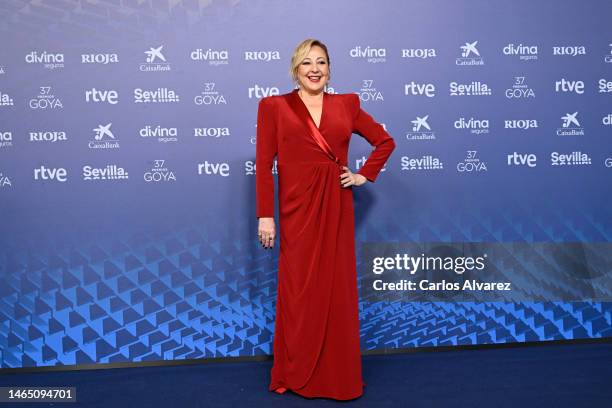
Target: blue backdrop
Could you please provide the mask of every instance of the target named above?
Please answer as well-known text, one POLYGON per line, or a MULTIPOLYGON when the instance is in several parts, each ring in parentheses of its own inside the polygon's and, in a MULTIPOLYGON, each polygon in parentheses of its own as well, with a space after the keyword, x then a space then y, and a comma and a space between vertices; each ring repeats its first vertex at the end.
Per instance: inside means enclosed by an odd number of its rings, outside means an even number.
MULTIPOLYGON (((256 104, 264 96, 292 91, 288 70, 292 49, 305 38, 316 37, 328 44, 331 60, 330 92, 359 92, 363 108, 386 126, 398 146, 376 183, 355 189, 358 253, 364 242, 535 243, 610 243, 612 236, 612 142, 612 30, 610 1, 396 1, 312 1, 305 3, 279 1, 106 1, 11 1, 0 5, 0 368, 271 354, 273 337, 278 249, 264 252, 257 243, 254 198, 256 104)), ((364 351, 406 347, 519 342, 612 336, 610 286, 605 299, 519 302, 360 301, 362 347, 364 351)), ((350 155, 352 170, 357 170, 371 149, 365 140, 354 135, 350 155)), ((610 258, 610 246, 602 246, 601 257, 610 258)))

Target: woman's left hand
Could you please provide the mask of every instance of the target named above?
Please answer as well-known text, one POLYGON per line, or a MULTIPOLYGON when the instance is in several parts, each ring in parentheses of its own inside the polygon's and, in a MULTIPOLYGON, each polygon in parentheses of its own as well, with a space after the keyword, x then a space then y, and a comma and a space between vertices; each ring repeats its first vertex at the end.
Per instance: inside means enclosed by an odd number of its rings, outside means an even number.
POLYGON ((352 185, 359 186, 363 185, 367 180, 363 175, 356 173, 352 173, 350 169, 346 166, 342 166, 345 172, 340 175, 340 182, 342 187, 347 187, 352 185))

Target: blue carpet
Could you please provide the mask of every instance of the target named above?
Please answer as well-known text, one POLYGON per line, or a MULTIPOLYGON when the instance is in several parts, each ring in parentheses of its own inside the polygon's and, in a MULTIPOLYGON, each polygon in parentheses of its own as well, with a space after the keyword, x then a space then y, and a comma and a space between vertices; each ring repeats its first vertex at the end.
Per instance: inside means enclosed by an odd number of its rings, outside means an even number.
MULTIPOLYGON (((312 407, 346 404, 356 407, 489 407, 588 408, 612 406, 612 343, 551 345, 529 347, 421 352, 381 356, 363 356, 364 379, 367 384, 364 395, 356 400, 344 402, 322 399, 307 399, 289 392, 280 395, 267 391, 271 361, 259 362, 218 363, 178 366, 133 368, 37 373, 5 373, 0 376, 0 386, 76 386, 79 403, 54 405, 113 408, 128 407, 312 407)), ((19 407, 42 407, 50 404, 14 404, 19 407)))

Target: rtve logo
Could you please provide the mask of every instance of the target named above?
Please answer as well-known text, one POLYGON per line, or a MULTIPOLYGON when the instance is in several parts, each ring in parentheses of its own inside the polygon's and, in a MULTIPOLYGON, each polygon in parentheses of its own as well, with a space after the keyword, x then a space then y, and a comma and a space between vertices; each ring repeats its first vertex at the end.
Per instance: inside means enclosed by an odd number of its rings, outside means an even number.
POLYGON ((43 165, 38 168, 34 168, 34 180, 50 181, 67 182, 67 172, 65 168, 49 168, 43 165))
POLYGON ((92 102, 96 103, 101 102, 105 102, 113 105, 118 103, 118 92, 114 90, 97 90, 95 87, 90 90, 85 90, 85 98, 86 102, 92 102))
POLYGON ((555 91, 559 93, 560 92, 573 92, 577 94, 584 94, 584 82, 579 80, 575 81, 565 80, 567 79, 563 78, 555 82, 555 91))
POLYGON ((198 163, 198 175, 219 175, 225 177, 229 176, 230 169, 229 164, 224 162, 222 163, 213 163, 206 161, 203 163, 198 163))

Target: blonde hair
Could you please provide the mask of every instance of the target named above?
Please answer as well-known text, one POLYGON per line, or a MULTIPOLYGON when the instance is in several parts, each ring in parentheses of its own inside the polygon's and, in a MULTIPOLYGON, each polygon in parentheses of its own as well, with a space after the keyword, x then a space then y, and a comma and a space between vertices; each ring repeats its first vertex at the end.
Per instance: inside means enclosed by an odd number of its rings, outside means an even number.
POLYGON ((292 79, 297 85, 298 79, 297 72, 300 64, 301 64, 308 54, 313 46, 317 46, 321 47, 324 51, 326 56, 328 67, 330 67, 330 60, 328 50, 325 44, 318 40, 314 39, 306 39, 299 44, 295 49, 291 59, 290 67, 289 72, 292 79))

